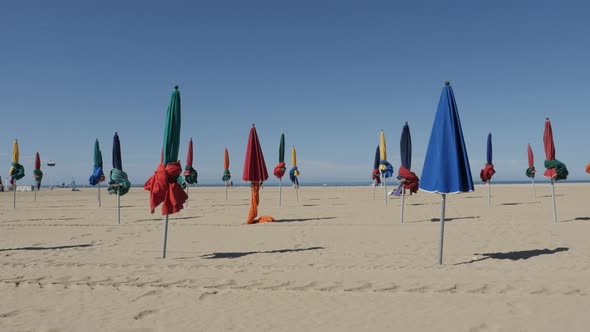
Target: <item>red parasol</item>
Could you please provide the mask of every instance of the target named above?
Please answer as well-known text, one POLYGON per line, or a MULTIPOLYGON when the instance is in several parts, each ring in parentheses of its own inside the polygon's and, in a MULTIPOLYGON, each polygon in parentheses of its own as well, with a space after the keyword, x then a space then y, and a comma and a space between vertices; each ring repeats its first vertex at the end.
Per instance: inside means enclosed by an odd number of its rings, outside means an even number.
MULTIPOLYGON (((555 160, 555 149, 552 130, 551 123, 548 117, 545 122, 545 125, 543 139, 545 152, 546 156, 546 160, 555 160)), ((545 177, 550 178, 554 178, 556 175, 556 170, 553 168, 547 168, 544 174, 545 177)))
POLYGON ((245 159, 243 174, 243 181, 258 182, 262 182, 268 180, 268 175, 266 166, 260 143, 258 137, 254 123, 250 130, 245 159))
POLYGON ((262 222, 266 222, 275 221, 271 216, 261 216, 258 220, 256 217, 258 213, 259 193, 260 183, 268 179, 268 174, 261 147, 256 130, 255 126, 252 124, 249 135, 244 166, 243 177, 242 176, 243 181, 251 181, 251 204, 247 219, 247 224, 252 224, 262 222))

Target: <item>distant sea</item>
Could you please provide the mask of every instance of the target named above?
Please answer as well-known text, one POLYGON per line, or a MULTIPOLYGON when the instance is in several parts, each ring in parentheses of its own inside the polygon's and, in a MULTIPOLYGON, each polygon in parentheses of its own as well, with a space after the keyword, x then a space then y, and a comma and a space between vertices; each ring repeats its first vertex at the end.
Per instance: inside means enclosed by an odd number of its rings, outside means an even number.
MULTIPOLYGON (((309 182, 300 181, 300 186, 305 187, 305 186, 316 187, 322 186, 331 187, 352 187, 356 186, 367 187, 371 186, 372 182, 368 181, 344 181, 340 182, 334 181, 319 182, 315 181, 309 182)), ((529 184, 532 182, 525 180, 513 181, 499 180, 497 181, 492 181, 492 184, 529 184)), ((191 187, 224 187, 224 183, 202 183, 204 184, 199 183, 195 185, 191 185, 191 187)), ((558 183, 590 183, 590 180, 566 180, 565 181, 561 181, 558 183)), ((264 187, 278 187, 279 185, 276 181, 276 179, 272 179, 270 183, 264 183, 264 187)), ((250 185, 248 183, 240 181, 238 182, 234 182, 234 187, 246 187, 250 185)), ((535 184, 549 184, 548 180, 544 178, 535 179, 535 184)), ((397 180, 388 180, 387 185, 394 187, 398 184, 397 180)), ((293 185, 288 181, 283 183, 283 187, 290 187, 293 185)), ((89 188, 89 185, 82 185, 76 184, 76 188, 89 188)), ((143 187, 143 183, 139 184, 132 184, 133 188, 143 187)), ((474 181, 474 185, 484 184, 479 181, 474 181)), ((66 184, 65 188, 71 188, 71 184, 66 184)), ((48 188, 48 185, 42 185, 43 188, 48 188)), ((107 185, 103 183, 101 187, 106 187, 107 185)))

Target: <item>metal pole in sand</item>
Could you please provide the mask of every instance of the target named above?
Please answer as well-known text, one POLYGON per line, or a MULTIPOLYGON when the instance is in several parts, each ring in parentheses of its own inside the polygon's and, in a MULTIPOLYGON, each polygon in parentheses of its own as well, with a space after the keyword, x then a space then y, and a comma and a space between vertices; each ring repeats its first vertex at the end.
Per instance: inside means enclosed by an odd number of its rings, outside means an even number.
POLYGON ((442 194, 442 199, 441 216, 440 221, 439 219, 441 225, 440 230, 439 252, 439 265, 442 265, 443 250, 444 234, 444 228, 445 214, 446 198, 446 194, 442 194))
POLYGON ((384 190, 385 204, 386 208, 388 205, 387 192, 386 179, 384 175, 382 173, 382 179, 384 190))
POLYGON ((279 179, 279 208, 283 207, 282 206, 282 179, 279 179))
POLYGON ((17 181, 15 177, 13 184, 14 182, 13 187, 13 208, 16 208, 16 195, 17 181))
POLYGON ((488 208, 492 207, 491 206, 491 180, 488 180, 488 208))
POLYGON ((120 194, 119 187, 117 184, 117 223, 120 224, 120 194))
POLYGON ((226 181, 225 184, 225 198, 227 201, 228 197, 228 181, 226 181))
POLYGON ((97 196, 98 206, 101 207, 101 201, 100 186, 100 182, 98 182, 97 187, 97 196))
POLYGON ((163 239, 162 260, 166 258, 167 238, 168 228, 169 216, 167 215, 166 214, 164 222, 163 239))
POLYGON ((400 223, 403 223, 404 221, 404 214, 405 192, 405 188, 402 187, 401 196, 401 201, 400 218, 400 223))
POLYGON ((554 181, 555 180, 551 179, 552 192, 553 208, 553 215, 554 223, 557 223, 557 216, 556 205, 555 192, 554 185, 554 181))
POLYGON ((533 192, 535 200, 536 200, 536 194, 535 183, 534 178, 532 178, 532 182, 533 192))

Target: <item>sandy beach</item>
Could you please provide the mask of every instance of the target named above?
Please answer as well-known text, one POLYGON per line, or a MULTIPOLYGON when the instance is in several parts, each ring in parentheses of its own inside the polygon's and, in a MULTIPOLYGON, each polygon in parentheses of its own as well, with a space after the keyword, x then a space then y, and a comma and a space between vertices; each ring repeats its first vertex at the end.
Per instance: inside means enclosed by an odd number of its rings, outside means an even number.
POLYGON ((281 222, 252 225, 244 224, 249 204, 248 187, 231 188, 227 202, 223 188, 191 187, 189 207, 171 217, 167 259, 161 259, 162 216, 148 213, 148 192, 136 187, 121 199, 121 225, 116 224, 116 198, 102 191, 102 208, 97 206, 95 189, 40 191, 35 202, 32 193, 17 192, 17 209, 12 209, 12 193, 0 192, 0 330, 5 331, 404 331, 587 331, 590 324, 590 242, 587 237, 590 224, 590 184, 556 184, 559 224, 553 224, 550 185, 538 183, 536 200, 529 185, 493 185, 492 209, 487 207, 487 188, 478 185, 475 192, 448 197, 443 266, 437 264, 439 230, 440 196, 424 193, 406 197, 405 224, 399 222, 400 198, 391 198, 386 209, 381 189, 373 201, 371 187, 301 187, 297 202, 293 188, 283 188, 283 208, 278 208, 278 187, 262 188, 259 213, 273 216, 281 222))

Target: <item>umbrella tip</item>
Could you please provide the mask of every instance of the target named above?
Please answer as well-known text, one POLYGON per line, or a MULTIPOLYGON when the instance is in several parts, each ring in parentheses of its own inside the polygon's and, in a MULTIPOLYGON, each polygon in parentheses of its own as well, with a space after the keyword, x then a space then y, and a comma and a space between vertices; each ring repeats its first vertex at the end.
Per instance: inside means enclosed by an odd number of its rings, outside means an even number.
POLYGON ((445 81, 444 85, 445 83, 445 86, 449 86, 450 84, 450 82, 449 81, 445 81))
POLYGON ((178 88, 178 85, 175 85, 174 88, 176 90, 178 90, 179 86, 178 88))
POLYGON ((549 117, 546 117, 547 122, 549 119, 549 117))
POLYGON ((255 124, 253 122, 252 127, 255 127, 255 124))

